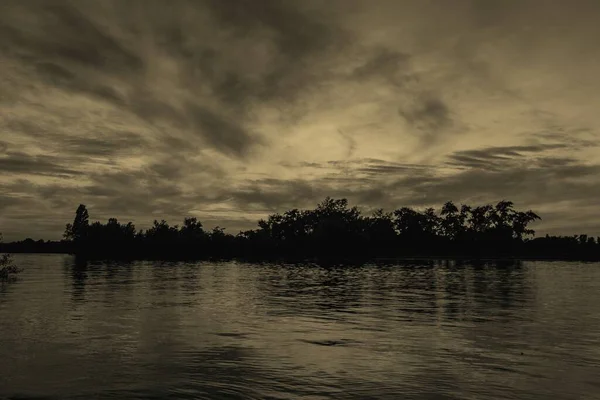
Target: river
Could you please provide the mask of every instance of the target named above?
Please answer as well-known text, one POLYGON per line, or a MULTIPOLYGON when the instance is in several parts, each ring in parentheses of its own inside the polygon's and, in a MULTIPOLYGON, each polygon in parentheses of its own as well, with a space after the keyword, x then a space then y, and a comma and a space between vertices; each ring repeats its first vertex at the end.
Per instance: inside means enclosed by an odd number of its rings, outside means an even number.
POLYGON ((177 263, 155 262, 75 264, 71 255, 16 255, 16 263, 24 269, 17 281, 0 283, 0 398, 31 399, 478 399, 600 399, 600 263, 540 262, 470 264, 439 261, 420 261, 358 266, 332 266, 225 263, 177 263))

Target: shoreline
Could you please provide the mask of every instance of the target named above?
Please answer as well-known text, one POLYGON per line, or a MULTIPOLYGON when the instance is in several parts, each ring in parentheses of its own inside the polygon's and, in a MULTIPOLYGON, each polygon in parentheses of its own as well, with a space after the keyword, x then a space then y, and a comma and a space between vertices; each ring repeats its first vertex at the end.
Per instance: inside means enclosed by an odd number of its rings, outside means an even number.
POLYGON ((199 257, 195 258, 177 257, 141 257, 137 256, 111 257, 102 257, 86 255, 79 255, 67 252, 42 252, 20 251, 12 251, 5 254, 48 255, 70 255, 74 257, 79 257, 87 261, 125 261, 129 262, 138 261, 171 261, 175 262, 236 261, 251 263, 275 262, 292 263, 319 263, 323 262, 346 263, 350 264, 359 263, 363 264, 368 263, 393 262, 420 261, 481 261, 485 262, 506 261, 552 261, 575 262, 600 262, 600 257, 562 257, 540 256, 486 256, 464 255, 427 255, 376 257, 337 257, 333 256, 319 257, 242 257, 238 256, 224 257, 199 257))

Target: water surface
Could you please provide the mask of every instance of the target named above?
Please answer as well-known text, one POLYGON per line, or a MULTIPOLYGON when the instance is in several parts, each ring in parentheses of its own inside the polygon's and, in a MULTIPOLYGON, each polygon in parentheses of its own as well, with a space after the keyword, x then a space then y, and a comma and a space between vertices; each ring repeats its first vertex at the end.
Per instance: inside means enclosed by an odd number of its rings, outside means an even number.
POLYGON ((499 265, 457 265, 443 261, 355 267, 330 267, 228 263, 99 263, 76 266, 72 257, 59 255, 18 255, 15 261, 25 269, 17 281, 0 284, 0 398, 87 399, 135 398, 146 399, 600 399, 600 263, 530 262, 499 265))

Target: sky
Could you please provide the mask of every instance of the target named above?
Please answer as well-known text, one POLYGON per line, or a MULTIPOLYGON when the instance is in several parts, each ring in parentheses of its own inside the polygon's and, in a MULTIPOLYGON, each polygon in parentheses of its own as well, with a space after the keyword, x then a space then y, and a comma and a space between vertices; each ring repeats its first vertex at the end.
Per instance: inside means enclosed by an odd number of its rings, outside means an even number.
POLYGON ((312 208, 326 196, 343 197, 364 210, 437 207, 447 201, 471 204, 494 203, 507 198, 519 209, 533 209, 543 218, 533 226, 539 234, 600 234, 600 167, 598 94, 600 90, 599 2, 595 0, 452 0, 138 0, 3 0, 0 4, 0 229, 6 241, 29 238, 59 239, 80 202, 88 207, 91 220, 133 221, 138 228, 147 228, 156 219, 180 224, 185 216, 197 216, 207 228, 219 225, 231 233, 255 227, 257 219, 292 208, 312 208))

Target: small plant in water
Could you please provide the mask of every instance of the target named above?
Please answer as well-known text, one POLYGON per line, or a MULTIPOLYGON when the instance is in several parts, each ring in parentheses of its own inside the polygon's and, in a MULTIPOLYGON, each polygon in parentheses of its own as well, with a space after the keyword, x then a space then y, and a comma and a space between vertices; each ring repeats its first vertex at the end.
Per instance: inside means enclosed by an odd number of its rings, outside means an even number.
POLYGON ((0 256, 0 280, 4 280, 8 279, 12 277, 21 270, 12 263, 12 257, 8 254, 4 254, 0 256))
MULTIPOLYGON (((13 260, 11 254, 0 254, 0 280, 8 280, 21 271, 18 267, 13 264, 13 260)), ((2 240, 2 236, 0 233, 0 243, 2 240)))

